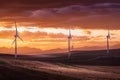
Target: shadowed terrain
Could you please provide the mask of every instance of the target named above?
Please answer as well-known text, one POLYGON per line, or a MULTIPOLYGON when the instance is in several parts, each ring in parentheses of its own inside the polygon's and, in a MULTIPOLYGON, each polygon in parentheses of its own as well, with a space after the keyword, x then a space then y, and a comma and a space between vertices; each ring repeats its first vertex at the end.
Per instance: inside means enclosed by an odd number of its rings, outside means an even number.
POLYGON ((26 58, 25 56, 22 56, 18 59, 27 59, 32 60, 43 61, 53 63, 60 63, 72 65, 77 65, 75 64, 82 65, 89 65, 104 66, 120 66, 120 49, 112 49, 108 55, 106 52, 106 50, 102 50, 90 51, 73 51, 71 52, 71 56, 72 57, 68 58, 67 53, 62 54, 64 53, 59 54, 61 53, 57 54, 47 54, 43 56, 45 57, 41 56, 30 56, 26 58))
POLYGON ((54 74, 41 71, 34 70, 25 68, 18 67, 12 66, 8 64, 4 63, 6 62, 1 62, 0 60, 0 80, 80 80, 80 79, 69 77, 61 75, 54 74))
POLYGON ((29 80, 119 80, 120 78, 120 49, 112 49, 108 55, 105 50, 87 51, 73 51, 71 52, 71 56, 68 60, 67 53, 52 54, 36 55, 20 55, 19 54, 18 59, 14 59, 14 55, 0 54, 0 80, 11 80, 15 79, 29 80))

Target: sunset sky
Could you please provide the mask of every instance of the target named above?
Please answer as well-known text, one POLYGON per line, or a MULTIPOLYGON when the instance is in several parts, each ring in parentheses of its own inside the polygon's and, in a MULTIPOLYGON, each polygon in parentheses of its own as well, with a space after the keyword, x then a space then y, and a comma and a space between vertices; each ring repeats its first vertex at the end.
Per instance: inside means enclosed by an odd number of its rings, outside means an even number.
POLYGON ((91 50, 102 49, 106 49, 106 40, 108 25, 110 29, 111 40, 110 38, 110 47, 111 49, 116 48, 120 48, 120 1, 118 0, 0 0, 0 53, 13 53, 14 51, 13 52, 14 45, 12 45, 13 39, 14 41, 15 29, 15 23, 14 25, 15 20, 16 20, 19 33, 20 37, 25 41, 23 42, 22 43, 19 39, 18 41, 19 53, 25 53, 29 54, 33 53, 37 54, 46 52, 54 52, 67 51, 67 40, 69 27, 71 30, 72 38, 71 42, 71 46, 73 46, 72 50, 91 50))

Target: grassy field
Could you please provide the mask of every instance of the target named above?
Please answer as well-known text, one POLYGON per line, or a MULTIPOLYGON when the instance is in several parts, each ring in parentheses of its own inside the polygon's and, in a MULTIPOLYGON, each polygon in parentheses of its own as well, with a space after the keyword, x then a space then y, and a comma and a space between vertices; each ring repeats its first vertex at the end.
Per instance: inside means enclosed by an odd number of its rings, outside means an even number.
POLYGON ((109 51, 112 53, 108 54, 104 53, 106 52, 105 50, 93 51, 73 51, 70 58, 68 60, 66 52, 65 54, 50 54, 46 56, 48 57, 43 57, 35 55, 36 56, 31 55, 33 56, 22 55, 17 58, 19 59, 14 59, 14 57, 13 55, 9 55, 1 54, 0 57, 0 80, 38 80, 120 80, 120 49, 116 49, 118 50, 113 50, 109 51), (56 57, 49 57, 49 55, 52 56, 52 55, 56 57))
POLYGON ((82 80, 80 79, 74 78, 61 75, 56 74, 52 74, 45 72, 34 70, 25 68, 17 67, 4 64, 6 65, 3 65, 3 62, 1 62, 0 67, 0 80, 82 80))

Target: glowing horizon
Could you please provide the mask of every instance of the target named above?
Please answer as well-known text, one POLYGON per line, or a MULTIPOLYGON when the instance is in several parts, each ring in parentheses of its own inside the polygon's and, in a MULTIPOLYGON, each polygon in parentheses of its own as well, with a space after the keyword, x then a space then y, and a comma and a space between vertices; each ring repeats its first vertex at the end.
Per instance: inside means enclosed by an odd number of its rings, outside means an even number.
MULTIPOLYGON (((67 43, 68 29, 52 28, 46 28, 30 27, 18 27, 19 35, 24 39, 24 43, 22 43, 19 39, 18 42, 19 46, 17 47, 26 47, 34 48, 42 50, 48 50, 60 48, 61 49, 66 49, 67 52, 67 43)), ((72 42, 71 47, 72 45, 74 46, 74 50, 77 49, 83 50, 95 49, 105 49, 106 47, 106 40, 107 30, 101 29, 100 30, 96 29, 71 29, 72 39, 71 44, 72 42)), ((10 28, 6 28, 2 27, 0 28, 0 32, 2 35, 0 37, 0 42, 2 42, 0 46, 1 47, 12 48, 15 46, 11 45, 11 44, 14 38, 14 35, 15 31, 14 26, 10 28), (6 33, 10 35, 7 35, 3 32, 8 32, 6 33)), ((115 48, 117 47, 119 48, 117 44, 119 44, 120 42, 120 37, 117 36, 120 36, 120 30, 110 30, 111 36, 111 40, 110 42, 111 48, 115 48)))

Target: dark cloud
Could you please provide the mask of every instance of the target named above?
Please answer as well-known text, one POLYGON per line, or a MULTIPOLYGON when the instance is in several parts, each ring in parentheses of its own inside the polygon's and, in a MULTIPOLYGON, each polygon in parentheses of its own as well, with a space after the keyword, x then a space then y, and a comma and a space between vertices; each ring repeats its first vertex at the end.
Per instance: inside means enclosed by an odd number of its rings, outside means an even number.
POLYGON ((109 3, 107 2, 114 3, 119 3, 120 1, 118 0, 0 0, 0 4, 1 8, 18 8, 27 9, 31 9, 46 8, 51 8, 64 6, 76 4, 89 5, 99 3, 107 3, 105 2, 109 3))
POLYGON ((90 6, 73 5, 68 6, 59 8, 55 8, 45 9, 34 11, 32 13, 32 17, 34 17, 48 20, 49 21, 45 21, 48 23, 42 26, 48 27, 47 26, 61 27, 70 26, 79 26, 81 28, 98 29, 98 28, 102 29, 106 29, 106 27, 104 27, 109 25, 111 29, 120 29, 119 24, 120 26, 119 22, 120 16, 119 17, 120 11, 120 4, 116 3, 117 4, 113 3, 104 3, 102 4, 97 4, 90 6))
POLYGON ((78 28, 91 29, 103 29, 107 28, 104 26, 110 25, 110 28, 113 29, 120 29, 120 22, 119 24, 120 18, 120 1, 118 0, 68 0, 70 1, 64 0, 33 0, 35 1, 29 0, 8 0, 6 1, 0 1, 0 21, 4 21, 7 22, 12 21, 16 19, 18 23, 22 25, 27 26, 32 25, 30 26, 48 27, 56 27, 66 28, 70 26, 78 28))

